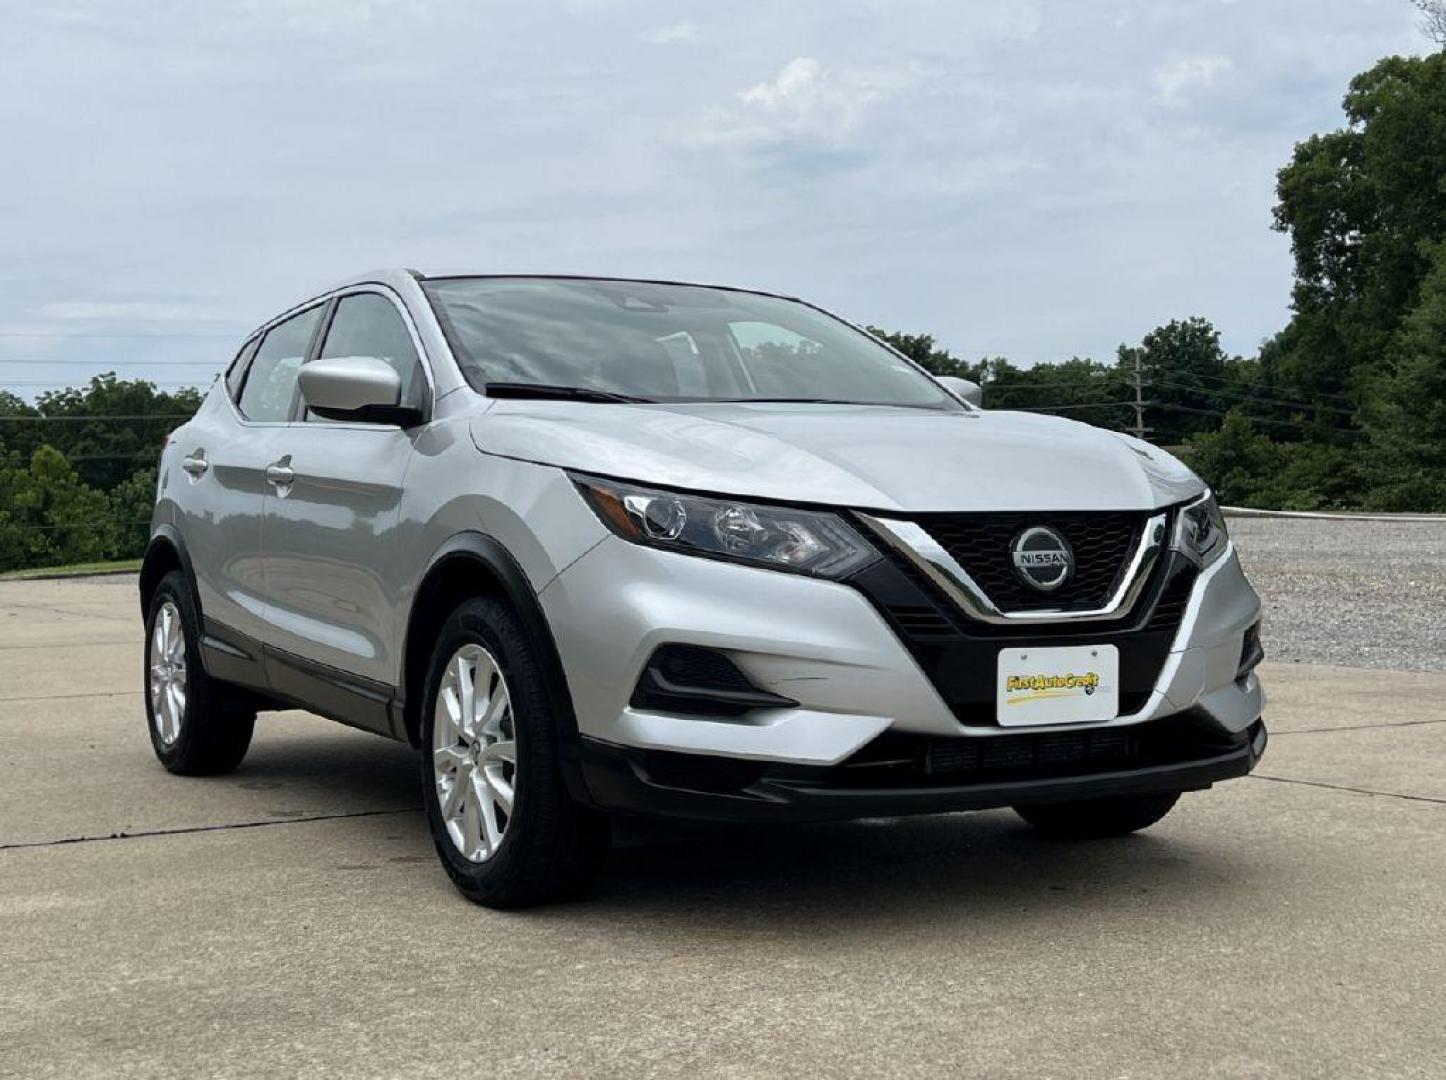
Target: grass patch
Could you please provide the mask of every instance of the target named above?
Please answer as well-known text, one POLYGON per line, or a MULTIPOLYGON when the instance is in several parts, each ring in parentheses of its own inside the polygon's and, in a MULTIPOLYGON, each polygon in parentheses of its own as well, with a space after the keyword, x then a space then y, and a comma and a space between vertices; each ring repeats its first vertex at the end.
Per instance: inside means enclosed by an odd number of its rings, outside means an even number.
POLYGON ((7 571, 0 574, 0 580, 19 580, 56 577, 80 576, 111 573, 137 572, 143 563, 140 559, 115 561, 84 563, 53 567, 41 567, 7 571))

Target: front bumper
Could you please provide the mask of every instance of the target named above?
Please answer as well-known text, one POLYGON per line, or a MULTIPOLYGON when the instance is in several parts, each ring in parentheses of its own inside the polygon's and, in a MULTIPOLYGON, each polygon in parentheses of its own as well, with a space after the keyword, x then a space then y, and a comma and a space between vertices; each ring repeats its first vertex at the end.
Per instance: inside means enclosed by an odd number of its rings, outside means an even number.
POLYGON ((1154 732, 1161 721, 1183 717, 1222 743, 1185 759, 1151 763, 1129 762, 1103 772, 1064 776, 1038 770, 1004 778, 934 776, 896 788, 841 789, 819 776, 856 760, 891 740, 941 740, 951 745, 1012 738, 991 717, 996 650, 1021 641, 952 630, 933 639, 910 632, 887 589, 908 590, 880 564, 871 580, 843 584, 655 550, 608 537, 553 580, 539 596, 566 671, 577 719, 587 795, 600 806, 705 816, 830 817, 917 812, 1200 786, 1250 771, 1263 748, 1263 692, 1254 673, 1239 674, 1245 634, 1260 618, 1260 604, 1232 548, 1203 574, 1180 576, 1173 617, 1160 623, 1170 577, 1165 570, 1135 618, 1113 628, 1048 626, 1033 644, 1068 644, 1085 635, 1111 634, 1133 655, 1127 675, 1135 687, 1121 705, 1129 711, 1106 723, 1030 729, 1029 735, 1066 737, 1085 731, 1154 732), (725 653, 757 688, 797 702, 796 706, 754 709, 741 715, 704 717, 635 707, 629 700, 650 655, 666 643, 702 646, 725 653), (688 779, 688 770, 657 769, 669 755, 735 771, 722 791, 688 779))

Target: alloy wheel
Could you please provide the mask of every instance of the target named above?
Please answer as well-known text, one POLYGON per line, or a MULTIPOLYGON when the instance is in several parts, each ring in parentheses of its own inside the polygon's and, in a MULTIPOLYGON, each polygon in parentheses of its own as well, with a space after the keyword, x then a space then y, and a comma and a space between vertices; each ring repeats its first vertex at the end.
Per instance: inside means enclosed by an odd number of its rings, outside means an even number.
POLYGON ((470 862, 484 862, 498 851, 512 815, 517 781, 515 728, 507 683, 494 657, 479 644, 467 644, 458 649, 446 664, 436 699, 433 721, 433 776, 442 820, 455 849, 470 862))
POLYGON ((179 609, 172 600, 166 600, 156 614, 151 636, 149 663, 149 686, 152 720, 161 743, 168 748, 179 738, 184 720, 188 685, 184 636, 179 609))

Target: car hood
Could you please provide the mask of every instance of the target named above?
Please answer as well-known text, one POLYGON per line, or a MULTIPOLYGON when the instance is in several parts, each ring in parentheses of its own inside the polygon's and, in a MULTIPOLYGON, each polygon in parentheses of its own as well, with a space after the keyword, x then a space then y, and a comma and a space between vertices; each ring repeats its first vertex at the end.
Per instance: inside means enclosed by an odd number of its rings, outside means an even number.
POLYGON ((1014 412, 949 412, 877 406, 768 403, 602 404, 568 401, 498 400, 470 422, 474 441, 482 452, 662 486, 774 500, 891 511, 1152 509, 1189 498, 1204 485, 1172 455, 1128 437, 1069 420, 1014 412))

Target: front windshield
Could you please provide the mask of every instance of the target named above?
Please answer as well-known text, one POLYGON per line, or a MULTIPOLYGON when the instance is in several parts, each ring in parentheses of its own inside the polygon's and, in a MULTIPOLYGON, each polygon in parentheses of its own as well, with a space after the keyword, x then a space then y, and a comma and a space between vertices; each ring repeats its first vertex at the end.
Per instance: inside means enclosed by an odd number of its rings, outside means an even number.
POLYGON ((469 382, 480 390, 490 383, 569 387, 655 401, 824 401, 955 410, 962 406, 933 381, 867 335, 802 303, 720 288, 593 279, 501 278, 448 278, 422 282, 445 327, 469 382))

